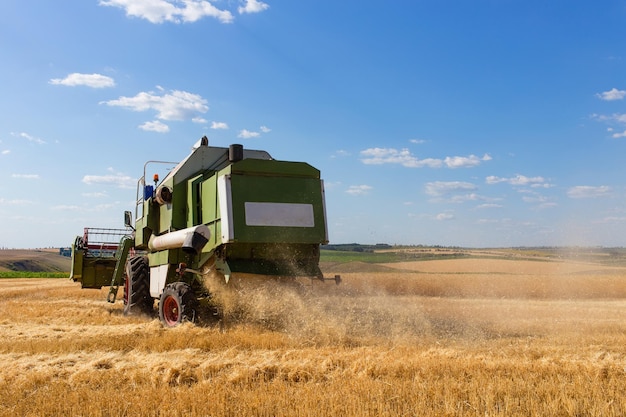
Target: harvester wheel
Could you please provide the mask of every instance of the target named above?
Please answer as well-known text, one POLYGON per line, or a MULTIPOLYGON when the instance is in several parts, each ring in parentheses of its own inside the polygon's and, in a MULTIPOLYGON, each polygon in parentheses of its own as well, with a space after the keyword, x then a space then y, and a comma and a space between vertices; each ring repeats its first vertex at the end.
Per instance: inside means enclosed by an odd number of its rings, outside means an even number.
POLYGON ((159 306, 159 316, 162 323, 168 327, 173 327, 185 321, 194 322, 196 317, 197 301, 194 292, 188 284, 184 282, 176 282, 167 285, 161 295, 159 306))
POLYGON ((135 314, 146 314, 151 315, 153 312, 153 300, 150 294, 149 287, 149 267, 148 258, 144 256, 137 256, 130 259, 126 266, 126 275, 124 289, 124 314, 128 315, 135 314))

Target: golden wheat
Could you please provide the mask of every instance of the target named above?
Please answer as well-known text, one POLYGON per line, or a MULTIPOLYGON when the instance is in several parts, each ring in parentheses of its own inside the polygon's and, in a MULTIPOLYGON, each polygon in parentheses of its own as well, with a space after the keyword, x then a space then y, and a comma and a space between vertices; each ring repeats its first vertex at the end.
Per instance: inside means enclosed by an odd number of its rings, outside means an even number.
POLYGON ((430 416, 620 416, 626 413, 626 284, 621 269, 576 263, 464 261, 432 261, 392 266, 398 273, 344 274, 342 286, 309 286, 306 291, 265 285, 242 288, 222 300, 226 317, 221 325, 187 325, 165 330, 154 317, 122 317, 122 303, 106 304, 106 290, 82 290, 68 280, 0 280, 0 359, 5 366, 0 372, 0 416, 392 416, 403 415, 430 416))

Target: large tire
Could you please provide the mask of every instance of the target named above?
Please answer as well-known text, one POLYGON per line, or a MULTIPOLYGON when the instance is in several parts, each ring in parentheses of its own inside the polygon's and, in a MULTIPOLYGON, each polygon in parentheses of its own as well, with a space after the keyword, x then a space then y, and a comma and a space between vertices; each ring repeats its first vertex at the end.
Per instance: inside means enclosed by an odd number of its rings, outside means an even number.
POLYGON ((166 285, 159 302, 159 317, 164 326, 169 327, 174 327, 186 321, 194 322, 196 318, 197 300, 194 292, 188 284, 184 282, 177 282, 166 285))
POLYGON ((130 315, 141 314, 152 315, 154 311, 154 301, 150 294, 150 282, 148 258, 144 256, 135 256, 130 259, 126 266, 126 274, 124 290, 124 315, 130 315))

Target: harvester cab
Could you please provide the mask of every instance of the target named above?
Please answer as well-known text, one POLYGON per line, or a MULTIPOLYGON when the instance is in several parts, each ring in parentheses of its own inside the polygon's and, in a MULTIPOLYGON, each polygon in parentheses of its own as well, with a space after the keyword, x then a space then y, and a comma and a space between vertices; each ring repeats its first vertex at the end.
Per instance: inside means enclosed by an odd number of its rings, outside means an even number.
MULTIPOLYGON (((126 229, 100 229, 86 228, 82 237, 77 237, 72 249, 72 280, 81 282, 82 288, 99 288, 110 285, 109 301, 114 302, 118 286, 124 283, 124 309, 126 313, 152 313, 157 299, 160 319, 167 326, 174 326, 182 321, 195 319, 199 299, 210 297, 206 278, 218 276, 227 284, 233 274, 241 275, 243 281, 248 276, 279 277, 286 280, 301 277, 325 280, 319 267, 320 245, 328 242, 324 189, 319 170, 306 163, 274 160, 266 151, 244 149, 240 144, 226 148, 209 146, 207 137, 203 137, 193 148, 189 156, 179 163, 150 161, 145 164, 143 176, 138 180, 134 226, 131 211, 124 214, 126 229), (173 168, 161 179, 155 175, 150 185, 146 180, 147 168, 154 164, 166 164, 173 168), (107 244, 93 238, 102 230, 109 230, 107 244)), ((328 279, 340 283, 340 276, 328 279)))

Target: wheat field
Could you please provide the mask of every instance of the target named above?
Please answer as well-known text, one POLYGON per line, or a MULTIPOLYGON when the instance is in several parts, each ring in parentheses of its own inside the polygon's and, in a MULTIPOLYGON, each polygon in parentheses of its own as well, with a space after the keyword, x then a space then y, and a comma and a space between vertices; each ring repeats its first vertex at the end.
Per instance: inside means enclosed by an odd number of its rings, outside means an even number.
POLYGON ((186 325, 165 330, 154 317, 123 317, 122 302, 106 303, 107 290, 80 290, 79 285, 63 279, 0 279, 0 361, 0 416, 549 416, 624 416, 626 407, 626 268, 587 263, 517 261, 498 259, 462 259, 387 264, 384 272, 344 272, 342 286, 316 284, 303 291, 266 285, 239 289, 235 297, 226 297, 223 322, 207 325, 186 325))

